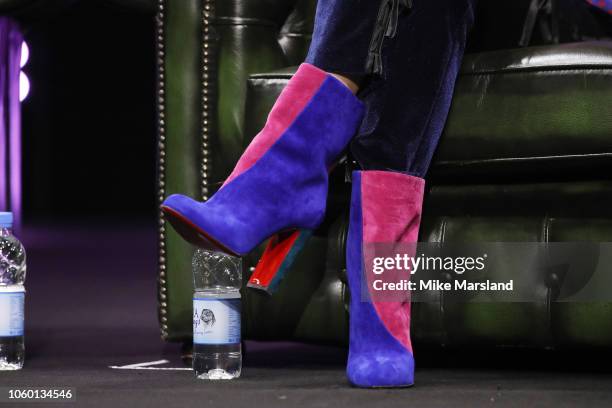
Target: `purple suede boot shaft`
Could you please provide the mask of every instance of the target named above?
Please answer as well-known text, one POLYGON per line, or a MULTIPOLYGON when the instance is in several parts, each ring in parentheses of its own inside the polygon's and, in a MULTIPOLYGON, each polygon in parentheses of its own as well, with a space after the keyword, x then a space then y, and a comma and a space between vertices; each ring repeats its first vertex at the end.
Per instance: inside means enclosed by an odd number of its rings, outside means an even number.
POLYGON ((198 244, 209 242, 212 248, 224 250, 239 255, 244 255, 276 232, 290 228, 315 229, 324 218, 328 186, 328 169, 345 149, 358 128, 363 115, 363 105, 342 83, 332 76, 309 64, 303 64, 280 96, 270 114, 264 128, 253 141, 222 188, 209 200, 203 203, 178 194, 168 197, 162 205, 168 219, 186 239, 198 244), (201 240, 194 242, 192 238, 194 232, 201 240))
POLYGON ((375 301, 371 299, 370 285, 371 279, 365 266, 364 252, 367 245, 383 245, 392 248, 397 244, 417 243, 424 187, 424 179, 404 174, 380 171, 355 171, 353 175, 350 221, 347 242, 347 273, 350 292, 350 338, 347 376, 351 384, 360 387, 407 387, 414 383, 414 361, 410 336, 410 298, 408 293, 404 302, 388 301, 375 301))

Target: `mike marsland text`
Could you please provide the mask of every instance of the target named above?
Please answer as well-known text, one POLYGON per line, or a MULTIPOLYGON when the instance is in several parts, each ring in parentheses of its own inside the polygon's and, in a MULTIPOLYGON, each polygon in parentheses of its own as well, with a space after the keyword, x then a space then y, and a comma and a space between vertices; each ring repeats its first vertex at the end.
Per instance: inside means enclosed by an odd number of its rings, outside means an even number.
POLYGON ((436 279, 415 281, 403 280, 395 282, 385 282, 379 279, 372 282, 373 289, 377 291, 404 291, 409 290, 414 291, 418 290, 441 291, 512 291, 514 282, 510 280, 506 282, 496 282, 488 280, 477 282, 471 282, 467 280, 455 280, 452 282, 441 281, 436 279))

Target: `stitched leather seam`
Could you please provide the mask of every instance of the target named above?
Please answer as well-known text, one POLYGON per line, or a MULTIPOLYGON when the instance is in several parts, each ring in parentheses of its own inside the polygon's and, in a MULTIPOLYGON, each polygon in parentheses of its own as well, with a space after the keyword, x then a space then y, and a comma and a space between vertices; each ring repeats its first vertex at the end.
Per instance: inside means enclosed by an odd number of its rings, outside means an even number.
POLYGON ((310 39, 312 38, 312 34, 308 33, 292 32, 282 32, 282 30, 279 34, 279 37, 300 38, 310 39))
MULTIPOLYGON (((548 69, 546 66, 518 68, 507 68, 496 70, 487 70, 468 72, 470 71, 462 71, 459 76, 486 76, 500 74, 533 73, 540 72, 544 73, 548 72, 565 73, 578 73, 595 69, 603 73, 612 75, 612 65, 586 65, 573 68, 569 65, 564 67, 559 66, 548 69)), ((251 74, 248 81, 253 82, 263 82, 267 80, 281 80, 290 79, 294 73, 288 72, 286 73, 261 73, 251 74)))
POLYGON ((239 17, 215 17, 207 20, 213 25, 243 26, 266 26, 278 28, 280 27, 280 25, 271 20, 261 19, 257 18, 239 17))
POLYGON ((491 163, 499 163, 519 161, 522 162, 534 161, 557 160, 575 159, 584 158, 612 158, 612 152, 606 152, 602 153, 598 153, 574 155, 539 156, 527 157, 501 158, 466 160, 457 160, 439 161, 435 163, 435 166, 469 165, 491 163))
MULTIPOLYGON (((166 138, 165 115, 165 30, 166 3, 165 0, 158 0, 157 6, 156 25, 157 78, 156 90, 158 99, 157 113, 158 151, 159 149, 157 167, 158 177, 157 184, 158 204, 162 203, 165 197, 165 158, 166 138)), ((158 208, 158 282, 158 316, 160 327, 160 332, 162 339, 166 340, 169 336, 168 329, 168 299, 167 276, 166 235, 166 227, 163 212, 158 208)))
POLYGON ((460 76, 472 76, 483 75, 530 72, 579 72, 596 69, 602 71, 612 70, 612 63, 604 63, 600 64, 594 63, 593 64, 567 65, 544 65, 507 67, 492 69, 482 69, 472 70, 472 68, 463 68, 460 73, 460 76))

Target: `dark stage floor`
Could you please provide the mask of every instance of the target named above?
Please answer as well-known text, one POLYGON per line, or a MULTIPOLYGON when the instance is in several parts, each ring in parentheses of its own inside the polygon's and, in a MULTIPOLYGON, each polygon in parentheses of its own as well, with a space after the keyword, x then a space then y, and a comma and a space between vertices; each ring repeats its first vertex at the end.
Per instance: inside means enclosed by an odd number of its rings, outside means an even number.
POLYGON ((164 345, 159 338, 156 319, 155 228, 106 229, 36 228, 23 233, 29 256, 27 312, 27 363, 23 371, 0 373, 0 386, 33 387, 62 386, 76 388, 77 402, 53 406, 116 407, 202 407, 209 406, 242 407, 306 406, 319 407, 436 407, 537 406, 541 407, 612 406, 612 370, 607 367, 609 356, 562 355, 549 353, 478 354, 458 353, 421 353, 418 357, 417 385, 409 390, 359 390, 348 387, 344 375, 345 350, 329 347, 319 347, 294 343, 247 343, 247 354, 242 378, 235 381, 209 383, 195 380, 190 371, 134 370, 115 370, 110 367, 167 359, 169 363, 155 367, 181 367, 178 345, 164 345))

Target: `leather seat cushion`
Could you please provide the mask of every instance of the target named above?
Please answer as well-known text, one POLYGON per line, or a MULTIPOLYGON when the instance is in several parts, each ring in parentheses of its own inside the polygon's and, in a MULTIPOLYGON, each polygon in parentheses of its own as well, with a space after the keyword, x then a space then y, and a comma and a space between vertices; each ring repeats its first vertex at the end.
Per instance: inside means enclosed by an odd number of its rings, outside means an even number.
MULTIPOLYGON (((467 54, 455 90, 455 96, 445 131, 433 164, 433 176, 442 181, 450 181, 459 178, 482 181, 504 177, 514 178, 524 176, 537 179, 560 179, 578 173, 600 174, 603 169, 612 167, 612 108, 609 102, 612 95, 612 41, 597 41, 467 54)), ((246 134, 252 136, 263 125, 267 112, 295 69, 295 68, 251 75, 248 82, 246 125, 246 134)))

